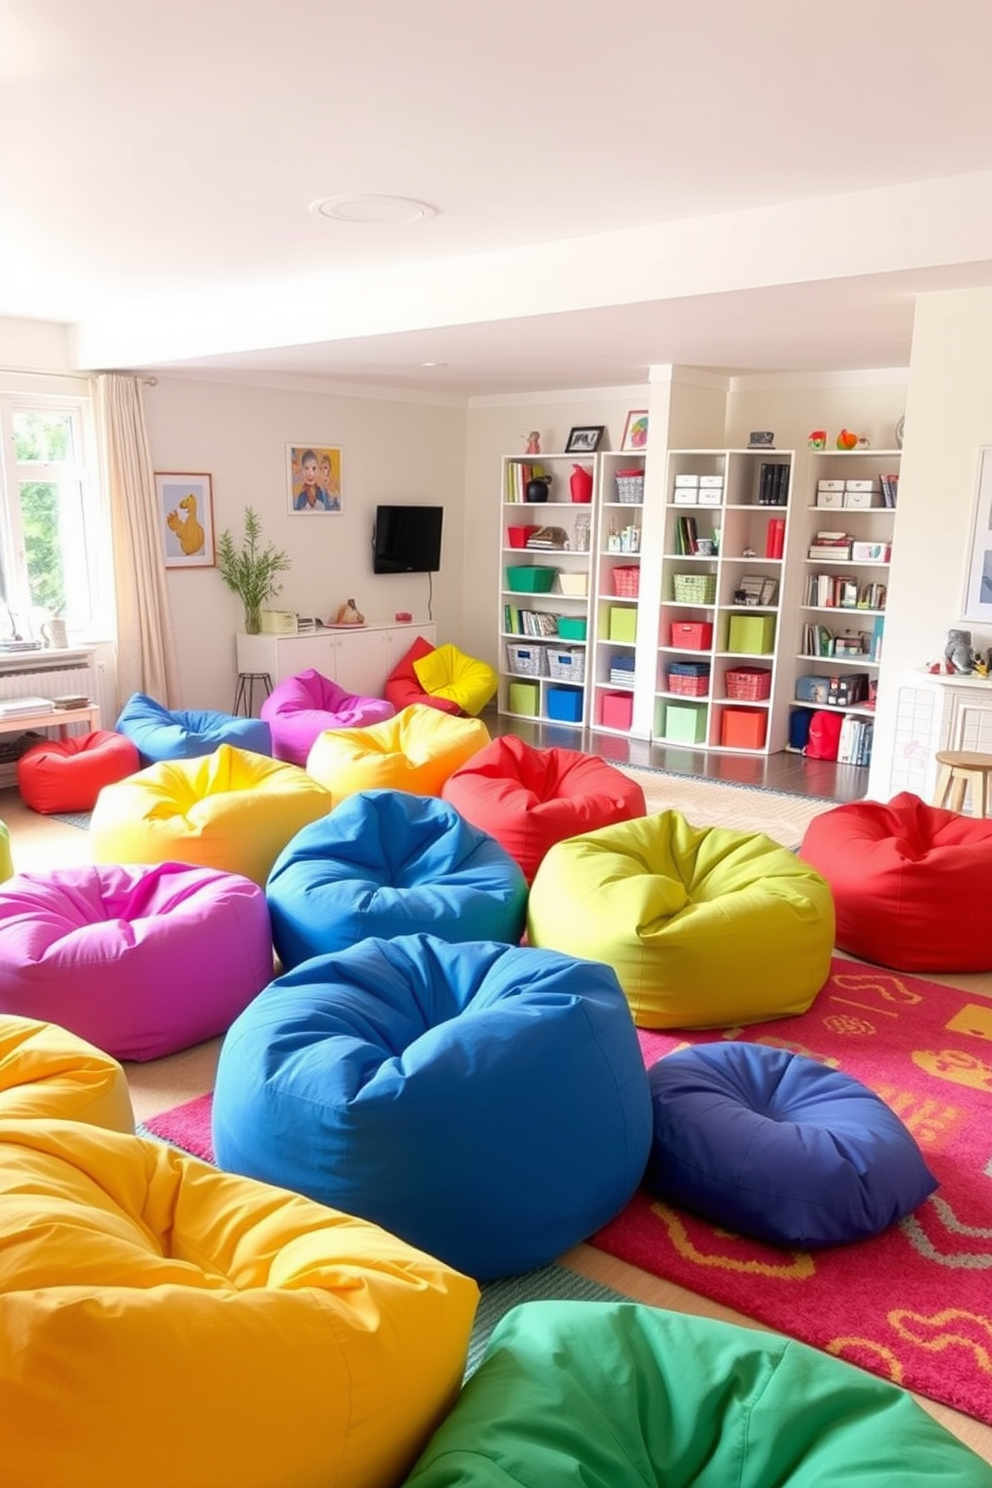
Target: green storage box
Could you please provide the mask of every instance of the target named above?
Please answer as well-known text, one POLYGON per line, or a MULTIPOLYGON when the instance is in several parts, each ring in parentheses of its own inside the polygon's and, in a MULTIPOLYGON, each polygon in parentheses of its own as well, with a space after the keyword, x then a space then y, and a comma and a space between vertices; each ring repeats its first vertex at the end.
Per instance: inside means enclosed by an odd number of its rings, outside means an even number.
POLYGON ((558 636, 564 639, 583 641, 587 640, 587 622, 585 618, 574 618, 559 616, 557 626, 558 636))
POLYGON ((615 606, 609 608, 608 619, 608 633, 609 639, 615 641, 636 642, 637 616, 636 608, 615 606))
POLYGON ((769 654, 774 650, 775 616, 767 614, 730 616, 727 651, 740 654, 769 654))
POLYGON ((539 684, 530 682, 512 682, 509 687, 509 709, 513 713, 537 716, 539 709, 539 684))
POLYGON ((550 591, 558 574, 558 568, 538 565, 513 565, 506 568, 507 586, 511 591, 533 593, 550 591))
MULTIPOLYGON (((707 709, 702 706, 669 702, 663 706, 662 737, 667 740, 692 744, 706 743, 707 709)), ((662 705, 659 703, 659 715, 662 711, 662 705)))

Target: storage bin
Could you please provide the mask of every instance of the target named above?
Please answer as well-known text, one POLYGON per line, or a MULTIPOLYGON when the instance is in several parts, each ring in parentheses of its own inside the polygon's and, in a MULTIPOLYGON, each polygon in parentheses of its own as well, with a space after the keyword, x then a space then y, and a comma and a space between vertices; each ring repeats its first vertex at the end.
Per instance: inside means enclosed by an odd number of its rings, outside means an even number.
POLYGON ((621 692, 606 692, 601 695, 601 723, 606 727, 625 731, 630 729, 632 721, 633 699, 631 693, 621 692))
POLYGON ((829 682, 829 677, 809 674, 796 677, 795 694, 796 700, 824 705, 828 702, 829 682))
POLYGON ((508 546, 515 549, 525 549, 528 537, 534 530, 531 525, 515 525, 507 527, 508 546))
POLYGON ((639 593, 640 565, 618 565, 613 568, 611 575, 612 579, 613 593, 618 596, 628 598, 637 598, 639 593))
POLYGON ((693 744, 704 743, 706 739, 707 711, 705 707, 678 703, 669 703, 664 706, 664 713, 662 721, 662 735, 666 740, 693 744))
POLYGON ((514 565, 506 568, 507 586, 513 592, 545 592, 550 591, 559 572, 557 568, 537 565, 514 565))
POLYGON ((771 691, 771 669, 758 667, 728 668, 724 678, 726 694, 729 699, 752 701, 768 699, 771 691))
POLYGON ((767 614, 756 615, 733 615, 730 619, 727 650, 731 652, 746 654, 769 654, 774 650, 775 616, 767 614))
POLYGON ((563 687, 549 686, 547 690, 547 714, 550 719, 558 721, 580 723, 582 718, 584 693, 580 689, 563 687))
POLYGON ((560 592, 571 597, 585 597, 588 592, 588 573, 572 573, 560 572, 558 575, 560 592))
POLYGON ((581 685, 584 680, 586 651, 573 648, 561 650, 548 648, 547 653, 548 672, 551 677, 561 681, 568 681, 581 685))
POLYGON ((709 622, 672 622, 670 630, 670 643, 672 647, 688 650, 707 650, 712 646, 713 634, 713 625, 709 622))
POLYGON ((562 639, 585 641, 587 637, 587 620, 583 618, 574 618, 559 615, 557 623, 557 634, 562 639))
POLYGON ((622 504, 639 504, 643 503, 644 481, 644 473, 640 468, 616 472, 616 480, 618 501, 622 504))
POLYGON ((613 641, 636 642, 637 620, 637 613, 635 608, 617 607, 609 607, 608 616, 608 638, 613 641))
POLYGON ((539 698, 540 690, 538 684, 529 682, 512 682, 509 687, 509 708, 512 713, 528 715, 537 715, 539 707, 539 698))
POLYGON ((673 579, 674 598, 678 603, 713 603, 716 596, 716 574, 674 574, 673 579))
POLYGON ((509 670, 514 673, 535 676, 544 675, 545 663, 545 648, 541 646, 516 644, 507 642, 506 649, 509 670))
POLYGON ((668 667, 666 684, 668 691, 685 695, 702 697, 708 695, 710 684, 710 667, 708 663, 673 663, 668 667))
POLYGON ((764 748, 767 728, 767 714, 762 710, 739 708, 727 708, 722 711, 720 731, 720 742, 724 747, 758 749, 764 748))

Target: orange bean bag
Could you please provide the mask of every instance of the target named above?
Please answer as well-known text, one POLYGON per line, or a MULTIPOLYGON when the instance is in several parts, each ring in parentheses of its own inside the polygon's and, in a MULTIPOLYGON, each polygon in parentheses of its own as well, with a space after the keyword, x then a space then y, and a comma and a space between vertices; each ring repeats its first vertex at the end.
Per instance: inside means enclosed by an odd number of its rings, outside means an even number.
POLYGON ((91 811, 103 786, 125 779, 140 769, 140 757, 136 746, 122 734, 104 730, 98 730, 84 735, 43 741, 31 746, 18 760, 16 769, 18 789, 25 804, 37 812, 47 814, 91 811))

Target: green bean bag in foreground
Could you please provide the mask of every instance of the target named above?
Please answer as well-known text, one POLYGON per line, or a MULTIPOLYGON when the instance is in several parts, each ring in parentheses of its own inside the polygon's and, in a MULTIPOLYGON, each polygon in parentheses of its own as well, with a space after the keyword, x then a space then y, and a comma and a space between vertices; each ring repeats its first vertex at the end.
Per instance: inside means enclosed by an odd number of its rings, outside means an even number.
POLYGON ((824 1353, 777 1335, 637 1304, 545 1301, 517 1306, 496 1326, 479 1368, 430 1442, 407 1481, 407 1488, 682 1488, 895 1488, 991 1488, 992 1469, 898 1388, 824 1353))

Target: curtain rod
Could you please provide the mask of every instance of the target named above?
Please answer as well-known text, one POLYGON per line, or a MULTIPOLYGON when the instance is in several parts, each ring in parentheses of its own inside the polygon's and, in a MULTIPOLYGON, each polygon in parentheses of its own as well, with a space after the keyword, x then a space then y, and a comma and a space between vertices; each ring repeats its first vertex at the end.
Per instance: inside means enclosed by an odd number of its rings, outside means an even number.
MULTIPOLYGON (((86 379, 99 374, 83 371, 50 370, 35 368, 30 368, 2 365, 0 369, 0 375, 10 374, 19 376, 62 377, 81 379, 86 379)), ((137 379, 144 385, 157 386, 159 380, 154 376, 142 376, 137 379)))

